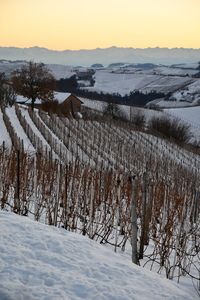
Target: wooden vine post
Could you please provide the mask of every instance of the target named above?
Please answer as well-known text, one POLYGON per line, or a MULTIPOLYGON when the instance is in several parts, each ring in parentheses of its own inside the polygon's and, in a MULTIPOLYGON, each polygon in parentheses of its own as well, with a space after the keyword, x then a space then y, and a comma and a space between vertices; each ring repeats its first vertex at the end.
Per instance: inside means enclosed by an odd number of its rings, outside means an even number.
POLYGON ((137 221, 136 202, 136 195, 135 191, 136 189, 135 180, 135 176, 131 176, 129 177, 129 181, 131 188, 131 236, 132 254, 132 262, 136 264, 139 264, 138 256, 137 243, 137 221))

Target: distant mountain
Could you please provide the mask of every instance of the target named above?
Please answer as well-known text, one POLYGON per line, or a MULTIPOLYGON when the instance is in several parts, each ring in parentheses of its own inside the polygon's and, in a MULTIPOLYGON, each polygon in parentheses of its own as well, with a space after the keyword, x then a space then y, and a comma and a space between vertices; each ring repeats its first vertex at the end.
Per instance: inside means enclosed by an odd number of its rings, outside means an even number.
POLYGON ((62 51, 50 50, 45 48, 35 47, 27 48, 5 47, 0 47, 0 59, 11 60, 33 60, 37 62, 43 62, 47 64, 61 64, 77 66, 77 65, 88 66, 95 64, 100 64, 107 65, 115 63, 123 62, 128 63, 142 63, 165 64, 169 65, 174 64, 195 63, 200 61, 200 49, 182 48, 174 48, 170 49, 166 48, 147 48, 143 49, 137 48, 120 48, 116 47, 104 48, 99 48, 91 50, 66 50, 62 51))

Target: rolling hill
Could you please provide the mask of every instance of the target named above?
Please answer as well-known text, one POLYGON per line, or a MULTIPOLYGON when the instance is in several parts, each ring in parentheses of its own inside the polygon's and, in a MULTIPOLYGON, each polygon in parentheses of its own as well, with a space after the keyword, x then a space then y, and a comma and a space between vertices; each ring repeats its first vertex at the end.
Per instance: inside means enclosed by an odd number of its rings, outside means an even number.
MULTIPOLYGON (((138 250, 138 258, 141 265, 148 269, 153 270, 170 279, 176 280, 189 289, 193 298, 197 296, 199 276, 198 271, 199 262, 198 251, 198 241, 200 214, 199 200, 200 168, 200 156, 172 142, 153 135, 143 130, 139 130, 126 122, 106 120, 93 116, 77 120, 45 113, 36 109, 33 111, 26 106, 16 105, 12 107, 2 108, 0 112, 0 143, 0 181, 0 201, 1 209, 11 211, 43 223, 81 234, 118 252, 126 253, 131 262, 133 243, 133 207, 135 207, 137 219, 136 246, 138 250)), ((39 252, 39 246, 36 242, 35 249, 39 252)), ((48 279, 53 282, 54 276, 48 279)), ((88 114, 92 110, 88 108, 88 114)))

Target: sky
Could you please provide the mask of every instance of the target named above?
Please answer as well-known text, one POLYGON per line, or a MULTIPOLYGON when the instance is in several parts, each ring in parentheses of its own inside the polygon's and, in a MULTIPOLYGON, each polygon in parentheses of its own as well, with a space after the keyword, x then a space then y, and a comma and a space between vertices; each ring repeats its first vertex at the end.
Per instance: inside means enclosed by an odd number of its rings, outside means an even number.
POLYGON ((104 48, 112 46, 141 48, 154 47, 169 47, 200 48, 200 0, 0 0, 0 46, 6 46, 27 47, 38 46, 58 50, 70 49, 72 50, 85 49, 104 48))

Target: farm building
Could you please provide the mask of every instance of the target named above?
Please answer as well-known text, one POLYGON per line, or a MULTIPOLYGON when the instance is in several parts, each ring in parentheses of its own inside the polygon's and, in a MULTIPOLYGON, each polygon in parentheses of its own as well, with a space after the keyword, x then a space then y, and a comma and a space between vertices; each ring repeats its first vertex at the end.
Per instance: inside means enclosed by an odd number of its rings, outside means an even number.
MULTIPOLYGON (((81 106, 83 103, 79 98, 74 95, 70 93, 63 93, 55 92, 54 95, 54 100, 52 101, 43 101, 40 99, 36 99, 35 103, 35 107, 38 108, 45 109, 43 110, 55 112, 62 115, 75 117, 77 114, 81 112, 81 106)), ((24 97, 18 94, 17 99, 17 103, 29 105, 31 104, 31 100, 24 97)))
POLYGON ((65 114, 70 114, 74 117, 77 113, 81 112, 81 106, 83 103, 78 97, 70 93, 58 93, 58 92, 54 94, 55 100, 57 100, 61 109, 61 113, 62 112, 65 114))

